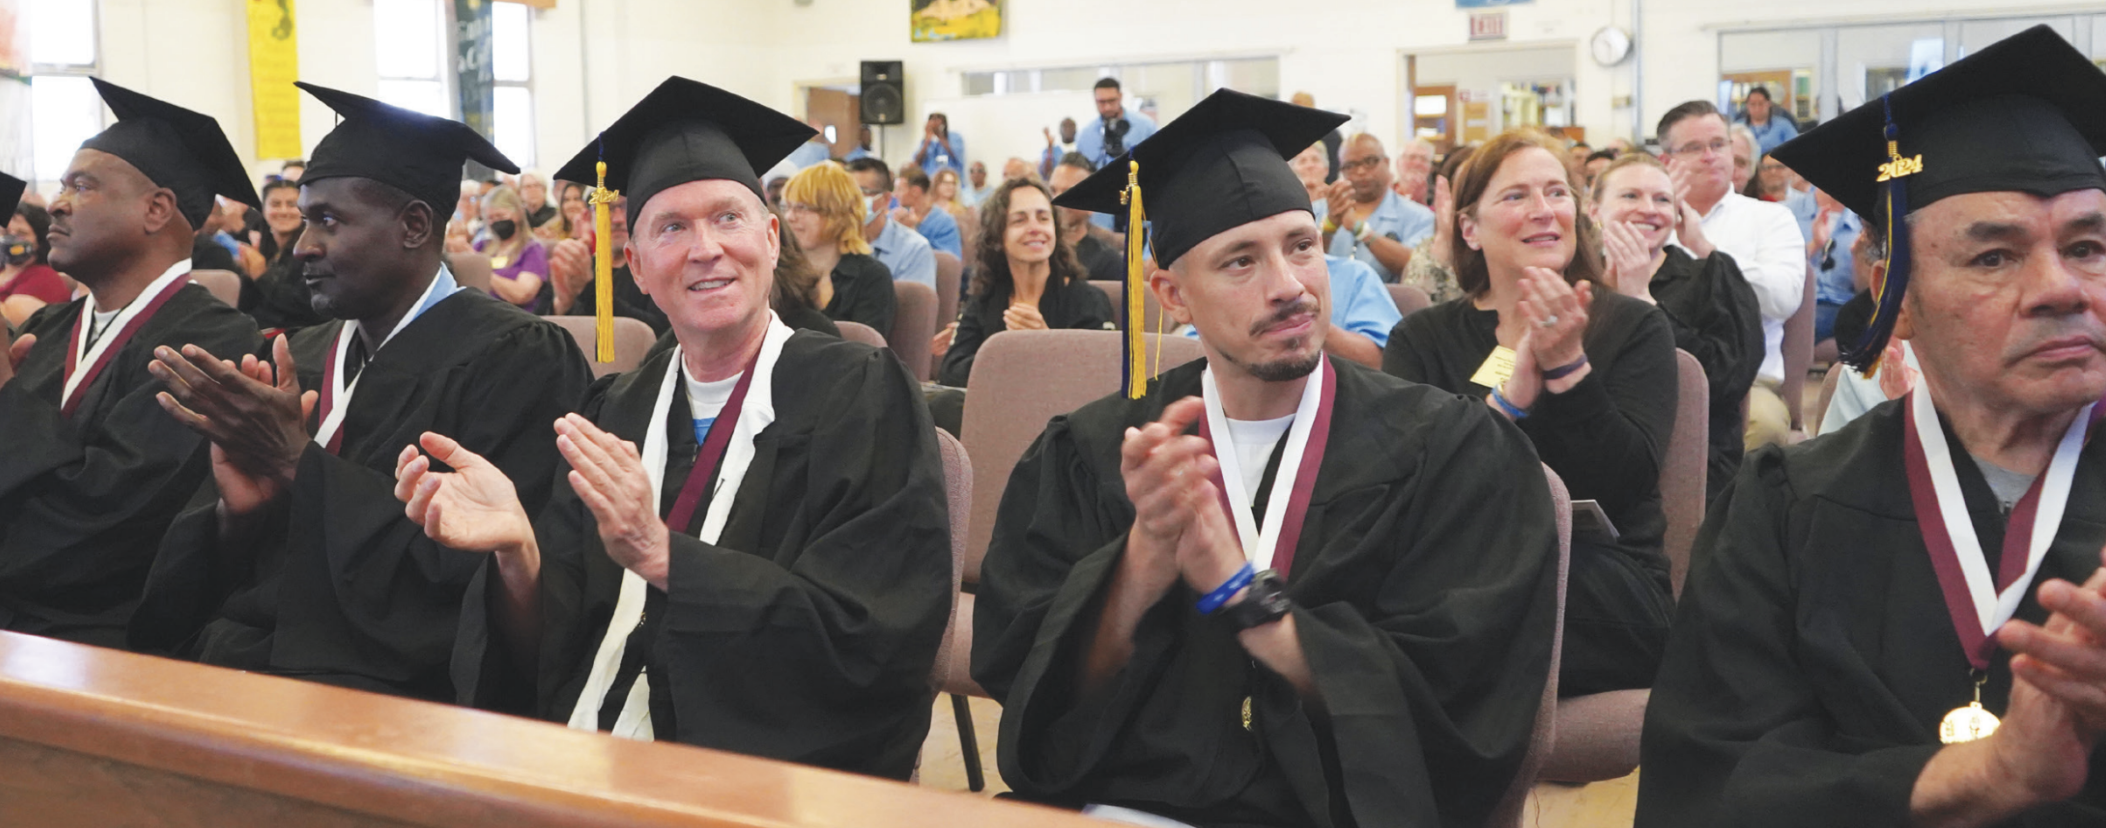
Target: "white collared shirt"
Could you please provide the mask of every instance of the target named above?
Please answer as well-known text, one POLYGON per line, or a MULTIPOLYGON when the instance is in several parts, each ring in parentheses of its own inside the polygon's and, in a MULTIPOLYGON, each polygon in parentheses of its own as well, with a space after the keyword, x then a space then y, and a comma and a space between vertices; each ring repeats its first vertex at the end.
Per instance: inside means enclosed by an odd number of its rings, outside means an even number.
POLYGON ((1802 304, 1808 264, 1804 239, 1795 216, 1782 204, 1771 203, 1730 192, 1702 218, 1703 235, 1720 251, 1732 257, 1756 296, 1763 320, 1765 354, 1757 376, 1781 382, 1784 374, 1781 347, 1784 323, 1802 304))

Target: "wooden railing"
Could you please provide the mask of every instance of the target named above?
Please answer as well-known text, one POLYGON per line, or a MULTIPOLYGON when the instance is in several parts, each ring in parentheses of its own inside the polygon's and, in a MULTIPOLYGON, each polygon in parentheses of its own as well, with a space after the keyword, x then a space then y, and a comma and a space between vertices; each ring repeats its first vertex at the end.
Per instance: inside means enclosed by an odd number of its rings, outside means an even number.
POLYGON ((48 828, 131 826, 242 828, 246 826, 522 826, 706 826, 718 828, 809 826, 1085 826, 1099 823, 1056 811, 679 745, 636 743, 505 716, 0 632, 0 825, 48 828))

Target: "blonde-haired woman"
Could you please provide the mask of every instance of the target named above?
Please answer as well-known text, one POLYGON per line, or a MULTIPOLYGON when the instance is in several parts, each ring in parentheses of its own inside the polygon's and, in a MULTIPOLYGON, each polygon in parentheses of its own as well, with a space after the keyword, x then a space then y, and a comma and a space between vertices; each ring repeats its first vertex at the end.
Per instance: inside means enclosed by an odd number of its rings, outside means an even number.
POLYGON ((547 310, 543 289, 549 269, 547 249, 531 233, 523 200, 514 188, 501 185, 484 196, 481 205, 487 237, 475 244, 475 250, 488 256, 492 267, 491 295, 531 312, 541 313, 547 310))
POLYGON ((862 234, 868 208, 854 179, 836 162, 824 162, 801 170, 786 183, 782 195, 784 217, 813 270, 821 275, 816 288, 816 302, 829 319, 862 323, 883 334, 890 334, 897 306, 890 270, 872 256, 872 248, 862 234))

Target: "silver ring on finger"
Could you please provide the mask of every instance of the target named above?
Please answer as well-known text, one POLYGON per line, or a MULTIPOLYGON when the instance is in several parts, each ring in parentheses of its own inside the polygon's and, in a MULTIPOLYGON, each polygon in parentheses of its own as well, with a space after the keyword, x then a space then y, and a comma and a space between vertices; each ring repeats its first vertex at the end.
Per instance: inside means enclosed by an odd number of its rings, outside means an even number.
POLYGON ((1558 321, 1558 316, 1552 315, 1544 318, 1538 322, 1539 327, 1547 328, 1555 326, 1558 321))

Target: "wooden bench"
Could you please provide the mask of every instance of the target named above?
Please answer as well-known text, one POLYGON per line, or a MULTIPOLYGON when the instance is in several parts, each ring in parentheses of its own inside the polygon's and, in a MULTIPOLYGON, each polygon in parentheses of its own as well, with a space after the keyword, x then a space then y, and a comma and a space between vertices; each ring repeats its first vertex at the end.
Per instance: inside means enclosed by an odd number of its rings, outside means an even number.
POLYGON ((710 826, 897 826, 988 825, 1084 828, 1100 824, 1069 813, 674 744, 631 742, 536 721, 0 632, 0 825, 71 826, 306 826, 710 826))

